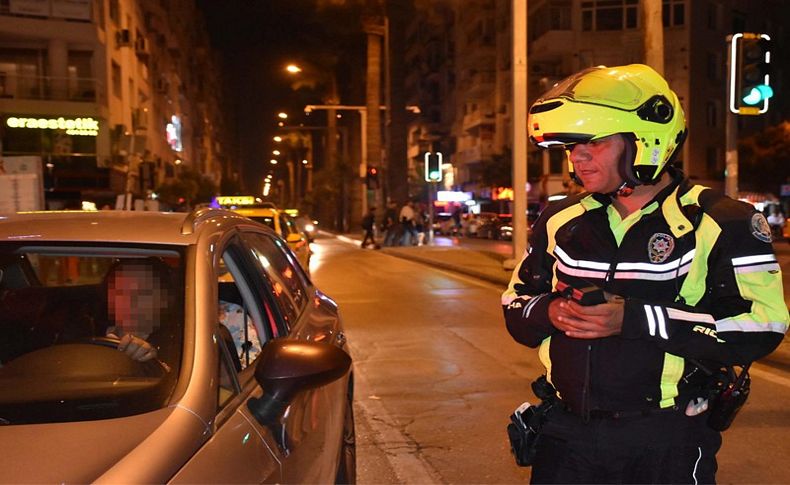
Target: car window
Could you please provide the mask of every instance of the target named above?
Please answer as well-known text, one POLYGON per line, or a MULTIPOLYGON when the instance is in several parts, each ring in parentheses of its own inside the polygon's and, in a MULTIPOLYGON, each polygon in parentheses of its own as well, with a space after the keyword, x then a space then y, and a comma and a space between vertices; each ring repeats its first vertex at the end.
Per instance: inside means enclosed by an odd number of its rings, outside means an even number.
POLYGON ((254 263, 259 271, 267 280, 271 295, 276 303, 283 318, 286 331, 297 319, 307 304, 307 294, 305 278, 293 255, 284 242, 259 233, 245 233, 242 237, 248 247, 254 263))
POLYGON ((280 220, 281 234, 284 239, 287 239, 288 235, 297 232, 297 231, 292 222, 288 216, 280 213, 280 220))
MULTIPOLYGON (((264 322, 256 322, 256 316, 249 311, 249 303, 244 301, 243 293, 237 284, 234 275, 229 271, 219 276, 218 286, 218 322, 220 326, 220 336, 226 338, 225 343, 233 345, 226 345, 230 351, 235 369, 238 373, 246 368, 257 358, 266 339, 259 335, 258 328, 263 328, 264 322)), ((227 251, 222 258, 222 264, 226 267, 225 259, 232 256, 227 251)), ((239 279, 244 277, 240 274, 239 279)))
POLYGON ((245 216, 254 221, 265 225, 276 231, 275 222, 274 217, 270 216, 245 216))
POLYGON ((0 423, 11 424, 80 421, 120 417, 154 410, 166 406, 174 388, 181 362, 184 321, 184 260, 181 248, 71 245, 32 245, 0 244, 0 423), (138 338, 150 348, 150 359, 141 362, 118 350, 119 338, 138 338))

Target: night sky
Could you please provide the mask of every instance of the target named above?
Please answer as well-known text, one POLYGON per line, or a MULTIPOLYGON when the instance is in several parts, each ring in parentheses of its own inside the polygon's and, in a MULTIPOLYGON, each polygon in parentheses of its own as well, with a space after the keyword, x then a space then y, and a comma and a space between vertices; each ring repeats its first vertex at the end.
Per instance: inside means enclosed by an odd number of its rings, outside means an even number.
MULTIPOLYGON (((249 190, 260 187, 259 181, 270 167, 269 161, 272 148, 272 138, 277 132, 277 113, 284 110, 290 114, 289 122, 315 124, 315 115, 305 119, 302 109, 305 104, 322 102, 319 89, 302 89, 297 92, 292 89, 293 79, 283 69, 288 62, 326 62, 326 58, 338 55, 344 48, 342 44, 348 32, 358 29, 358 17, 353 18, 349 8, 318 9, 314 0, 197 0, 198 7, 204 12, 212 45, 222 56, 222 75, 225 87, 226 118, 231 125, 234 148, 244 179, 254 181, 245 187, 249 190)), ((333 5, 339 2, 324 2, 333 5)))

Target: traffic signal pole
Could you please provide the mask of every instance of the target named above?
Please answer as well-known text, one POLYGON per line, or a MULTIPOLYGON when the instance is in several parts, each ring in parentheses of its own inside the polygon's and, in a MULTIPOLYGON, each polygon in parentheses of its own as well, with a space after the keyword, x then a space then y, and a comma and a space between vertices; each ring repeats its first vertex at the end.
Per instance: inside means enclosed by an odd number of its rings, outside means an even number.
POLYGON ((527 131, 527 109, 528 105, 527 90, 527 0, 512 0, 512 40, 513 112, 512 122, 513 136, 512 167, 514 196, 512 217, 513 227, 513 258, 504 262, 505 269, 511 269, 515 267, 526 252, 528 227, 527 216, 527 131))

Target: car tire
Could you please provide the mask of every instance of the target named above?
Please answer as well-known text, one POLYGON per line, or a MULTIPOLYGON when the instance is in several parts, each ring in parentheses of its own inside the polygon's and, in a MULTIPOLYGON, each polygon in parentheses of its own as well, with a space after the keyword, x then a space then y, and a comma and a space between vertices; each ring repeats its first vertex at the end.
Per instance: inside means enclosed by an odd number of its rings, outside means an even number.
POLYGON ((347 399, 340 453, 338 468, 335 480, 336 484, 356 484, 356 444, 353 405, 351 394, 349 392, 349 398, 347 399))

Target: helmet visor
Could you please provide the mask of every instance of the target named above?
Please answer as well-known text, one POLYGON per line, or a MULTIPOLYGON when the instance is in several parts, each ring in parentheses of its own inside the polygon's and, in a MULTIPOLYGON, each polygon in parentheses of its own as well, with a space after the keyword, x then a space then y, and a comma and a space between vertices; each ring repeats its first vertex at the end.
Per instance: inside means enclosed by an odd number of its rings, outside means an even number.
POLYGON ((536 104, 549 99, 563 98, 577 102, 601 105, 629 111, 634 110, 641 106, 649 96, 636 84, 629 79, 632 74, 624 71, 620 71, 616 68, 589 68, 561 81, 539 98, 536 104))

